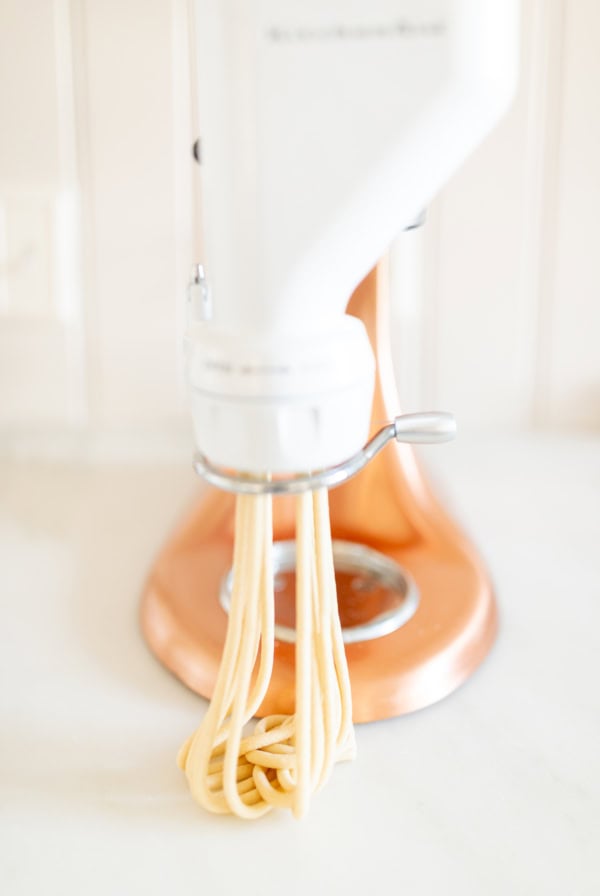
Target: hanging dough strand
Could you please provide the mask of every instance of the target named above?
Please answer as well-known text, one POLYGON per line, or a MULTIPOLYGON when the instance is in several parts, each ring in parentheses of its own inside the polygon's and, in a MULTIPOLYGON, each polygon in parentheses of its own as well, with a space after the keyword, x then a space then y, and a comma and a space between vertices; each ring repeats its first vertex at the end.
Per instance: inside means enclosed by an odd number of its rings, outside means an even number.
POLYGON ((239 495, 236 504, 232 597, 225 644, 212 700, 200 726, 179 751, 178 762, 185 773, 193 796, 202 807, 217 813, 231 813, 248 820, 259 817, 275 807, 290 809, 298 819, 307 813, 312 793, 324 785, 336 761, 354 757, 350 686, 337 605, 327 491, 305 492, 297 498, 296 531, 296 703, 294 716, 272 715, 258 721, 252 733, 244 737, 244 728, 261 706, 270 681, 274 650, 274 602, 272 545, 272 497, 239 495))

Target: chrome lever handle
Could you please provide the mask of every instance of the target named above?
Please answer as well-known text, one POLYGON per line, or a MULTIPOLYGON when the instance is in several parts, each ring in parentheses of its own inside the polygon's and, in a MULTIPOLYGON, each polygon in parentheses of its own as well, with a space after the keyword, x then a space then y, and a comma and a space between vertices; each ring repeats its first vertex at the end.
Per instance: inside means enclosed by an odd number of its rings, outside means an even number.
POLYGON ((390 441, 426 444, 447 442, 455 437, 456 425, 453 415, 443 412, 424 412, 397 416, 393 422, 387 424, 354 455, 345 461, 329 468, 311 473, 292 475, 271 479, 257 475, 235 473, 215 466, 199 451, 194 458, 194 469, 211 484, 229 492, 244 494, 297 494, 307 490, 325 487, 333 488, 347 481, 363 469, 370 460, 390 441))
POLYGON ((417 413, 405 414, 395 418, 394 423, 396 432, 395 437, 398 442, 426 444, 441 443, 453 440, 456 435, 456 421, 452 414, 444 412, 421 412, 417 413))

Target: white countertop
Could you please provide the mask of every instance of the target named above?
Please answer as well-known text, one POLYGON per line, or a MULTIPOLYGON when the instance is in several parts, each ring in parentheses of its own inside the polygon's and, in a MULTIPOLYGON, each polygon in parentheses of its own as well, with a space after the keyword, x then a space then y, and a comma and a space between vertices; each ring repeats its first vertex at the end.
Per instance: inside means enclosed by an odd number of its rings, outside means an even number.
POLYGON ((464 437, 454 445, 427 450, 443 474, 443 485, 485 554, 496 581, 501 613, 501 633, 492 654, 469 682, 444 702, 409 717, 358 727, 358 761, 337 767, 328 786, 314 799, 308 820, 299 823, 281 812, 254 823, 207 815, 193 803, 174 760, 178 746, 196 725, 206 705, 165 672, 145 647, 137 627, 137 598, 151 557, 199 485, 186 466, 76 468, 25 464, 0 466, 1 669, 0 718, 0 891, 7 896, 30 894, 242 894, 375 893, 576 896, 600 893, 600 439, 535 437, 505 440, 464 437))

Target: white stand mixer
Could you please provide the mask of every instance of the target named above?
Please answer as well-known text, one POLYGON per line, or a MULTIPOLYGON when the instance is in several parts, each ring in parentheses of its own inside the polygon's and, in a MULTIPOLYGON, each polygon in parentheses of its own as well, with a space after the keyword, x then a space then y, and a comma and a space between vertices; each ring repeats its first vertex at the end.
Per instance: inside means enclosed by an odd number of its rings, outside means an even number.
MULTIPOLYGON (((489 580, 475 552, 430 493, 406 443, 373 458, 386 442, 442 441, 453 436, 453 419, 443 414, 400 416, 389 365, 384 266, 371 273, 398 232, 416 222, 429 201, 504 113, 513 95, 517 72, 519 0, 282 0, 197 0, 193 5, 198 52, 198 97, 202 183, 203 255, 193 270, 186 341, 186 365, 197 449, 195 468, 219 490, 211 491, 165 547, 148 580, 142 607, 143 631, 160 659, 194 689, 209 697, 225 628, 232 531, 232 492, 290 494, 315 485, 339 486, 330 495, 339 600, 357 721, 381 718, 431 703, 457 686, 483 658, 493 640, 496 616, 489 580)), ((289 506, 282 496, 275 522, 279 631, 273 680, 263 711, 289 711, 293 663, 292 642, 293 568, 289 545, 289 506)))

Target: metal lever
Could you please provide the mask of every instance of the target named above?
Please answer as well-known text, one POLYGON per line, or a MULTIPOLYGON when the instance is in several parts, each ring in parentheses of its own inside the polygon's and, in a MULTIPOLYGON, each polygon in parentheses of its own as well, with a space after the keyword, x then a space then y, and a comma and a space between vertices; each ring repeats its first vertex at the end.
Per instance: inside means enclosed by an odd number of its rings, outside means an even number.
POLYGON ((456 424, 453 415, 443 412, 424 412, 398 416, 368 441, 364 447, 349 459, 335 466, 315 472, 268 479, 257 475, 234 473, 215 466, 200 451, 194 455, 194 470, 211 484, 229 492, 244 494, 294 494, 323 487, 333 488, 347 481, 363 469, 370 460, 393 438, 398 442, 427 444, 447 442, 456 436, 456 424))
POLYGON ((396 441, 401 442, 424 444, 442 443, 453 440, 456 435, 456 421, 452 414, 444 412, 420 412, 416 413, 406 414, 396 417, 394 421, 396 441))

